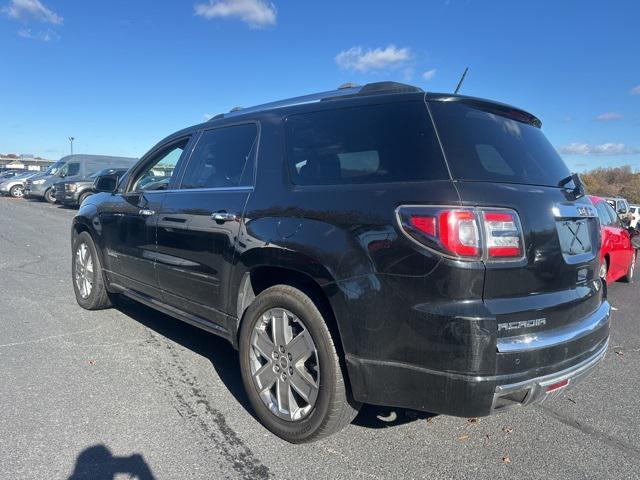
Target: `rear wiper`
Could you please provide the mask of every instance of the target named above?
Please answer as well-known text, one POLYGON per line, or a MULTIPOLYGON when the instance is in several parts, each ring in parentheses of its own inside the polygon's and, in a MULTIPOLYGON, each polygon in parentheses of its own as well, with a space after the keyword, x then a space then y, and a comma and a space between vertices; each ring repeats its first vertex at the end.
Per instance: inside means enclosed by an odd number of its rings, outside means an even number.
POLYGON ((570 176, 566 177, 559 182, 559 187, 565 187, 569 182, 573 181, 575 187, 571 191, 577 199, 585 195, 584 185, 578 173, 572 173, 570 176))

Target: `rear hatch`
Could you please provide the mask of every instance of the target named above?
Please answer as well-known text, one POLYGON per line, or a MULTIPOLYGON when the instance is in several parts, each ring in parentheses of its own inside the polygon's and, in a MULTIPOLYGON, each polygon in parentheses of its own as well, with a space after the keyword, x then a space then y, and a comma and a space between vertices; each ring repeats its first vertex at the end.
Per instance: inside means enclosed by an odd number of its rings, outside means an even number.
MULTIPOLYGON (((593 204, 580 191, 564 162, 541 132, 539 120, 527 113, 508 106, 453 96, 447 101, 430 101, 429 106, 445 152, 451 173, 463 204, 469 206, 506 208, 517 212, 523 232, 524 256, 512 261, 487 261, 483 299, 488 308, 497 318, 498 350, 510 351, 535 346, 540 339, 558 343, 564 340, 590 335, 593 330, 586 330, 580 336, 578 330, 588 327, 589 318, 602 310, 603 289, 598 278, 599 226, 593 204)), ((600 334, 577 342, 574 348, 564 348, 552 355, 559 362, 581 355, 599 345, 606 336, 606 328, 600 334)), ((530 359, 531 367, 539 367, 551 357, 530 359)))

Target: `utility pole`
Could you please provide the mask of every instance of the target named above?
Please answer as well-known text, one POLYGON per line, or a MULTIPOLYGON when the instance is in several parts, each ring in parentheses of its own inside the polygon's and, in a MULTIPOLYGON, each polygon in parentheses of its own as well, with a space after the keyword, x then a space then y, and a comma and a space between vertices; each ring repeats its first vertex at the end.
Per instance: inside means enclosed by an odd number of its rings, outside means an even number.
POLYGON ((73 143, 75 139, 74 137, 68 137, 68 138, 70 142, 70 154, 73 155, 73 143))

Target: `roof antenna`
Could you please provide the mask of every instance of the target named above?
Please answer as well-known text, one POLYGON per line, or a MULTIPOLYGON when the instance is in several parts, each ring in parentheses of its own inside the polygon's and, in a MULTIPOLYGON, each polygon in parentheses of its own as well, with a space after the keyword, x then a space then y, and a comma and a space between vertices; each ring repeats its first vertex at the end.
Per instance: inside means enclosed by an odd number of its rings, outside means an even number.
POLYGON ((463 83, 467 73, 469 69, 469 67, 466 67, 460 79, 454 92, 454 94, 458 94, 459 91, 463 83))

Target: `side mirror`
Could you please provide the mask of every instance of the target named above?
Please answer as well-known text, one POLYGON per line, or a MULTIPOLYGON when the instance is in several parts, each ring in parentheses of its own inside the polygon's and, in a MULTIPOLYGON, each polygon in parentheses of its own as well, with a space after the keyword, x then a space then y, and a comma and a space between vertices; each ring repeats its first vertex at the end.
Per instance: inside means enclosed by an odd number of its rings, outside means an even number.
POLYGON ((94 183, 94 187, 97 192, 102 192, 113 193, 117 189, 119 177, 114 174, 98 176, 94 183))
POLYGON ((618 214, 622 215, 626 215, 627 213, 627 209, 625 208, 621 208, 618 210, 618 214))

